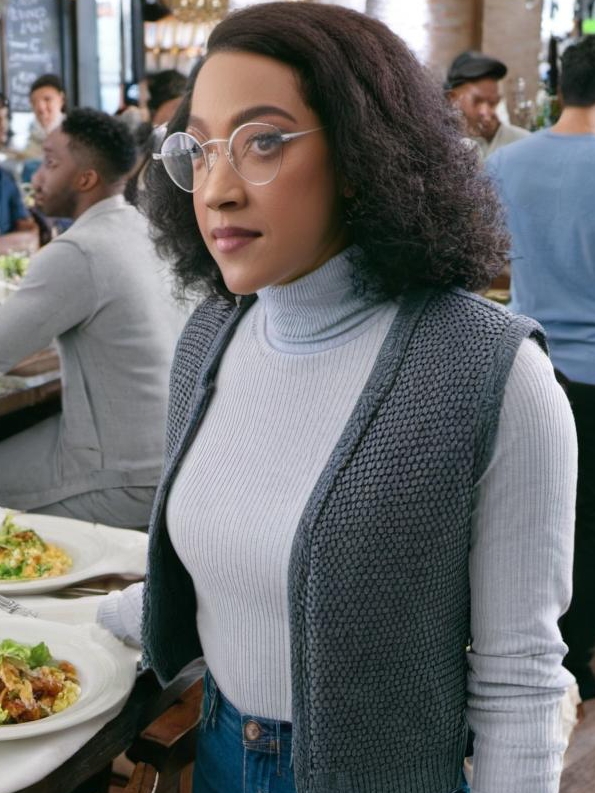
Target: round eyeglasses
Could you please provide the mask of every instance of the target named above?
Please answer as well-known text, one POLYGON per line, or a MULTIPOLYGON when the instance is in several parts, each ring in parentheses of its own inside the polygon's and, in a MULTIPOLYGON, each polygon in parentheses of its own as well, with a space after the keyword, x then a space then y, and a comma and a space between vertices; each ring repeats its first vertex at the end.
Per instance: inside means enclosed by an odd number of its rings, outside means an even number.
POLYGON ((259 186, 268 184, 273 181, 278 174, 281 166, 284 144, 290 141, 322 129, 321 127, 290 133, 284 133, 271 123, 250 122, 237 127, 228 139, 212 139, 201 143, 193 136, 185 132, 176 132, 168 136, 162 144, 160 153, 154 153, 152 158, 162 162, 169 176, 178 187, 191 194, 201 188, 219 157, 220 146, 224 145, 224 152, 230 164, 240 177, 251 184, 259 186))

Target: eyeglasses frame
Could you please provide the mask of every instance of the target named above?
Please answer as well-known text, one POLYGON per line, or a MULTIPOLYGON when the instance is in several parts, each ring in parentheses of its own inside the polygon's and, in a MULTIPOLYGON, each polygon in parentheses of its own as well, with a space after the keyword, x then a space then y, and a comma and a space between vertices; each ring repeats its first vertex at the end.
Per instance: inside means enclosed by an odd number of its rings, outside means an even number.
POLYGON ((152 159, 156 161, 163 161, 167 155, 162 154, 164 146, 173 135, 177 134, 186 136, 199 146, 206 166, 206 175, 204 180, 192 190, 188 190, 175 182, 167 170, 168 176, 177 187, 185 192, 193 194, 203 187, 220 155, 218 145, 216 149, 217 153, 215 159, 204 149, 217 144, 226 144, 224 151, 227 160, 235 172, 245 181, 255 186, 264 186, 271 183, 278 175, 282 161, 282 153, 277 172, 268 180, 261 182, 254 182, 244 176, 235 165, 231 152, 231 148, 235 135, 241 130, 249 126, 267 126, 277 131, 283 144, 325 128, 323 126, 306 130, 289 133, 283 133, 276 125, 265 122, 247 122, 238 126, 227 139, 221 138, 214 138, 201 143, 197 140, 195 136, 185 131, 180 131, 172 133, 165 138, 161 147, 161 152, 152 152, 152 159))

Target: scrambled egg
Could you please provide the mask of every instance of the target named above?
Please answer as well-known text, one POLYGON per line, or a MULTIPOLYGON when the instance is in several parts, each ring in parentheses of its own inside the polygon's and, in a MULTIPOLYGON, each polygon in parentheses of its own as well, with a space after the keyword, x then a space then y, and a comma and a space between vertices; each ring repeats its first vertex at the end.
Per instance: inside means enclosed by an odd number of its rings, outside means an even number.
POLYGON ((43 541, 33 529, 17 525, 11 515, 7 515, 0 526, 0 580, 13 579, 11 580, 46 578, 61 575, 69 571, 72 565, 72 560, 62 549, 43 541))

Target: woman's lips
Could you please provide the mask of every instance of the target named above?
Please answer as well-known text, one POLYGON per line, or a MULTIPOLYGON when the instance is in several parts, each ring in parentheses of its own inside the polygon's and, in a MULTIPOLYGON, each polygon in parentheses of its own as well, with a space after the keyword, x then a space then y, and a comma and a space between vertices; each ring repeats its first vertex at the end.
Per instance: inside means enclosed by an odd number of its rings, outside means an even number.
POLYGON ((248 244, 256 238, 261 236, 260 232, 237 227, 228 227, 224 228, 213 229, 212 234, 218 251, 226 253, 233 252, 243 247, 248 244))

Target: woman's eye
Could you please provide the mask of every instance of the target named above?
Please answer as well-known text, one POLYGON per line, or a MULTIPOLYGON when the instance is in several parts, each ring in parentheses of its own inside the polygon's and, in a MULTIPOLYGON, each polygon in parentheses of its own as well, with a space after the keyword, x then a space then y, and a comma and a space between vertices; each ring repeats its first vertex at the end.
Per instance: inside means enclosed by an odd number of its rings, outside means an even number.
POLYGON ((280 133, 259 133, 261 134, 254 135, 248 142, 247 148, 258 154, 268 154, 277 151, 282 144, 282 139, 280 133))

